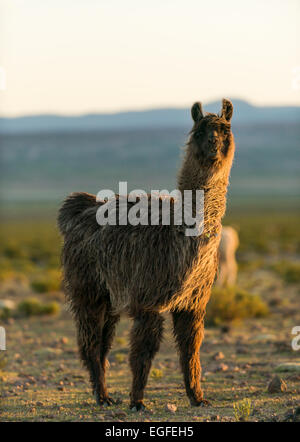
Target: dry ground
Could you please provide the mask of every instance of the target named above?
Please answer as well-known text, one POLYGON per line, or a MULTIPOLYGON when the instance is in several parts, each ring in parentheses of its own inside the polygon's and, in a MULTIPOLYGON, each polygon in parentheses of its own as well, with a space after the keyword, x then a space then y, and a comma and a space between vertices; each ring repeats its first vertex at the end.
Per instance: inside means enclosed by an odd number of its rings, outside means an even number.
MULTIPOLYGON (((251 402, 250 421, 279 421, 287 419, 287 413, 300 405, 300 372, 280 373, 280 377, 287 383, 287 391, 273 394, 267 392, 267 388, 277 366, 283 362, 295 362, 300 360, 300 351, 293 351, 291 347, 291 329, 300 323, 299 296, 299 284, 286 284, 275 273, 257 270, 240 273, 240 283, 260 293, 270 306, 271 313, 267 318, 246 320, 241 324, 230 325, 229 329, 207 328, 201 354, 203 373, 203 386, 206 398, 213 402, 210 408, 191 408, 185 394, 176 351, 172 337, 170 321, 167 317, 165 338, 158 354, 154 361, 146 392, 147 412, 137 414, 128 410, 131 377, 128 365, 128 343, 130 324, 128 318, 123 318, 118 328, 117 335, 109 358, 110 362, 108 384, 113 397, 120 400, 120 404, 104 409, 95 405, 90 389, 87 374, 78 362, 74 326, 69 314, 64 308, 58 317, 34 317, 27 319, 8 319, 5 324, 7 334, 7 352, 1 352, 0 387, 0 421, 213 421, 235 421, 233 403, 248 397, 251 402), (165 410, 168 403, 178 406, 175 413, 165 410), (223 352, 224 359, 215 359, 218 352, 223 352)), ((19 295, 17 288, 5 292, 5 297, 13 299, 19 295)))

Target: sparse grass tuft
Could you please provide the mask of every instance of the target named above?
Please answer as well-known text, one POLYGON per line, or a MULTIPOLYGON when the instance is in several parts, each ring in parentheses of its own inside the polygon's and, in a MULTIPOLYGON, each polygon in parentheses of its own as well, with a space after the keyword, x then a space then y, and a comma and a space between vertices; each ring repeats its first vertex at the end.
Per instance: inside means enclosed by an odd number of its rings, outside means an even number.
POLYGON ((47 315, 55 315, 59 313, 60 311, 60 307, 58 303, 54 302, 52 302, 45 304, 40 303, 36 298, 29 298, 19 303, 17 309, 19 314, 26 317, 34 316, 47 315))
POLYGON ((235 420, 239 422, 244 422, 248 420, 252 410, 252 407, 251 400, 246 398, 242 400, 234 403, 233 404, 235 420))
POLYGON ((157 379, 161 379, 163 376, 163 371, 160 369, 153 368, 151 371, 151 375, 150 373, 151 378, 157 380, 157 379))
POLYGON ((127 342, 125 338, 121 337, 117 337, 115 340, 116 343, 122 346, 126 345, 126 341, 127 342))
POLYGON ((7 359, 5 354, 4 353, 6 352, 0 351, 0 373, 7 365, 7 359))
POLYGON ((288 283, 295 283, 300 282, 300 263, 296 262, 282 261, 271 266, 272 270, 276 272, 278 274, 288 283))
POLYGON ((32 280, 31 285, 31 287, 35 292, 40 293, 45 293, 53 291, 57 291, 60 289, 61 281, 61 275, 59 271, 55 270, 49 270, 49 271, 32 280))
POLYGON ((119 363, 121 363, 125 362, 126 357, 125 356, 123 353, 116 353, 114 356, 116 360, 119 363))
POLYGON ((0 308, 0 319, 2 320, 6 320, 12 317, 12 311, 11 309, 7 307, 2 307, 4 308, 0 308))
POLYGON ((266 304, 259 295, 253 295, 244 290, 242 290, 237 287, 216 288, 216 286, 213 290, 212 295, 207 307, 206 323, 212 325, 218 325, 225 322, 230 322, 247 318, 256 317, 262 317, 268 315, 268 308, 266 304))

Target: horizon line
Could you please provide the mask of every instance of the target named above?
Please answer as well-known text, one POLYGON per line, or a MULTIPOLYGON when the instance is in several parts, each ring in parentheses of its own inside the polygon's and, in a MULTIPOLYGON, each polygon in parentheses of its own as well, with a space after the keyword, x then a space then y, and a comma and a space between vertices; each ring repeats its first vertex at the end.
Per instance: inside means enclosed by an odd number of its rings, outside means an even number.
MULTIPOLYGON (((120 114, 146 112, 157 110, 185 110, 190 108, 193 103, 189 105, 159 105, 151 107, 142 107, 130 108, 123 110, 103 111, 95 110, 85 111, 87 112, 70 113, 52 112, 42 111, 38 113, 27 113, 11 115, 6 115, 0 112, 0 119, 10 119, 25 118, 45 116, 65 117, 67 118, 88 116, 95 115, 111 115, 111 116, 120 114)), ((295 108, 299 108, 300 104, 256 104, 250 100, 238 97, 234 97, 232 98, 228 98, 232 101, 239 101, 247 104, 252 107, 261 108, 279 108, 284 107, 295 108)), ((210 105, 222 100, 223 96, 222 98, 218 98, 202 101, 203 107, 210 105)))

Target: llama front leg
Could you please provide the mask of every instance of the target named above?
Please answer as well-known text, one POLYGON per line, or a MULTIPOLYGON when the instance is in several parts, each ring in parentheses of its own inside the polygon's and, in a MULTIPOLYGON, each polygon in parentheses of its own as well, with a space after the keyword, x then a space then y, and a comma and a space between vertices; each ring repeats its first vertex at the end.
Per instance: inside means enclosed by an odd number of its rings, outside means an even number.
POLYGON ((107 313, 105 317, 105 323, 102 332, 102 344, 100 350, 100 361, 104 370, 107 364, 107 360, 106 359, 109 352, 111 348, 114 336, 115 336, 116 326, 120 319, 120 315, 113 315, 109 313, 107 313))
POLYGON ((183 373, 186 391, 192 406, 204 406, 210 404, 205 400, 203 398, 203 394, 200 383, 201 377, 201 368, 199 351, 204 335, 204 330, 203 313, 201 312, 176 311, 172 315, 173 317, 174 333, 180 356, 180 362, 183 373))
POLYGON ((101 350, 103 335, 103 331, 105 320, 106 305, 101 307, 85 310, 81 309, 76 315, 77 333, 77 337, 80 356, 89 373, 92 388, 97 404, 106 406, 111 405, 113 401, 109 397, 106 386, 104 364, 101 360, 101 350))
POLYGON ((163 332, 163 324, 164 320, 158 313, 147 313, 143 312, 139 316, 135 316, 130 338, 131 338, 130 364, 133 377, 132 384, 130 407, 133 411, 137 411, 145 409, 144 402, 143 404, 144 391, 147 381, 152 361, 159 348, 163 332))
POLYGON ((115 334, 116 326, 120 319, 120 315, 112 315, 108 312, 105 317, 105 323, 102 332, 102 341, 100 349, 100 363, 105 376, 106 369, 108 364, 107 357, 108 354, 111 348, 113 340, 115 334))

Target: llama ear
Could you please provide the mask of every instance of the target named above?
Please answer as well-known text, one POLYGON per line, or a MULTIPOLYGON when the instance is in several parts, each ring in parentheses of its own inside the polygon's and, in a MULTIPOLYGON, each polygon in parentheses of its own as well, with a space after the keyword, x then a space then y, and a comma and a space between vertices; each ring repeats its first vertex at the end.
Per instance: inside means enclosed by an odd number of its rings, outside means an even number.
POLYGON ((224 99, 223 98, 222 103, 221 117, 225 118, 228 122, 231 120, 233 113, 233 106, 230 100, 226 99, 224 99))
POLYGON ((199 102, 195 102, 197 103, 194 103, 191 109, 191 114, 194 121, 195 122, 196 122, 203 118, 202 104, 199 102))

